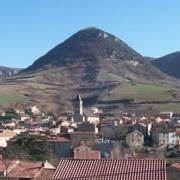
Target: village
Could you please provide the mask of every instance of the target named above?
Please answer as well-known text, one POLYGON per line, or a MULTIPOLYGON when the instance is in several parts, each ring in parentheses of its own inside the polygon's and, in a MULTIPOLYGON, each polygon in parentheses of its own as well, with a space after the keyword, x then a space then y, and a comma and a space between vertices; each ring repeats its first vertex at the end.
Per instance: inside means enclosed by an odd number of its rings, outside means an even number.
POLYGON ((180 114, 173 114, 173 112, 162 112, 150 117, 140 116, 126 112, 121 113, 118 117, 106 118, 103 117, 103 111, 95 107, 88 109, 83 109, 83 101, 79 94, 73 101, 74 112, 69 113, 65 113, 58 117, 42 112, 35 106, 20 105, 16 104, 8 108, 1 108, 0 113, 0 146, 1 150, 0 171, 1 177, 7 177, 10 179, 28 178, 33 180, 37 175, 43 176, 48 172, 49 177, 53 175, 59 162, 63 159, 86 160, 115 159, 128 160, 147 158, 162 159, 166 160, 166 166, 169 171, 170 175, 178 176, 180 164, 180 114), (33 154, 26 151, 26 147, 31 144, 33 154), (25 170, 25 167, 36 167, 32 170, 25 170))

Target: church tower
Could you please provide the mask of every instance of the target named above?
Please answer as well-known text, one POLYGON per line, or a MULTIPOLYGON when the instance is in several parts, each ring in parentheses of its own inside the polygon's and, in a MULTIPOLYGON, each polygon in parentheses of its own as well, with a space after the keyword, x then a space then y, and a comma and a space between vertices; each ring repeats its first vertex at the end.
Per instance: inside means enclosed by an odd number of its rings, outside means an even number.
POLYGON ((75 114, 83 115, 83 103, 81 98, 79 94, 78 94, 74 100, 73 99, 74 113, 75 114))

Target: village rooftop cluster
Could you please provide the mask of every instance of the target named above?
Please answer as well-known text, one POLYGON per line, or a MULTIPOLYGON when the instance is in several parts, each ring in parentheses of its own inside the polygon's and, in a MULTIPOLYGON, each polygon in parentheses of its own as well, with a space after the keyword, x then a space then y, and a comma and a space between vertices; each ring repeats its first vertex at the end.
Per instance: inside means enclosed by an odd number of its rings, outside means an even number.
POLYGON ((95 107, 87 109, 83 109, 83 101, 79 94, 73 101, 74 112, 68 112, 58 116, 51 114, 47 114, 35 106, 19 104, 15 104, 5 108, 1 106, 0 115, 0 146, 1 150, 0 171, 1 177, 15 179, 19 179, 23 178, 30 179, 43 179, 44 176, 47 179, 64 179, 63 167, 67 169, 69 178, 75 178, 82 177, 85 179, 92 179, 91 175, 104 178, 123 177, 123 173, 122 168, 126 167, 129 171, 123 178, 131 179, 136 176, 130 177, 136 167, 137 179, 153 179, 153 169, 155 165, 158 172, 154 173, 160 179, 165 179, 169 176, 179 177, 180 169, 180 114, 173 114, 173 112, 161 112, 153 116, 142 116, 125 112, 121 113, 115 117, 105 117, 102 110, 95 107), (34 135, 43 138, 32 141, 32 143, 41 144, 45 143, 51 152, 51 158, 47 157, 46 161, 40 161, 41 159, 37 161, 31 161, 25 156, 24 143, 20 147, 19 154, 13 159, 8 157, 12 147, 19 142, 20 137, 28 135, 32 136, 34 135), (104 172, 104 164, 110 164, 107 166, 119 168, 117 172, 111 168, 104 172), (72 170, 75 165, 84 170, 80 172, 72 170), (83 173, 89 169, 91 170, 91 174, 83 173), (146 169, 146 164, 149 164, 149 173, 146 169), (99 173, 94 171, 99 168, 99 173), (132 166, 134 162, 137 166, 132 166), (113 176, 106 175, 109 173, 113 176), (138 169, 142 170, 140 173, 138 169))

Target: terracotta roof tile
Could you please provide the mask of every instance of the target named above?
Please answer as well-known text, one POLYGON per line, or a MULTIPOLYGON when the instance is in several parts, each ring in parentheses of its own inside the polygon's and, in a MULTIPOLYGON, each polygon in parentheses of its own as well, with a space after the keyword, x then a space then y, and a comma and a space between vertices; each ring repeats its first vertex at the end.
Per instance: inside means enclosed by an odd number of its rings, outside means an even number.
POLYGON ((6 166, 4 162, 2 161, 4 160, 0 160, 0 172, 2 172, 6 170, 6 166))
POLYGON ((63 137, 59 137, 57 138, 52 138, 47 141, 49 142, 70 142, 70 139, 63 137))
POLYGON ((132 180, 165 180, 166 178, 166 167, 165 162, 164 160, 146 159, 127 160, 117 159, 112 159, 90 160, 81 160, 67 159, 63 159, 65 160, 60 160, 60 162, 53 176, 53 180, 65 180, 69 179, 94 180, 107 180, 116 179, 127 180, 125 179, 132 180))
POLYGON ((176 164, 172 164, 171 167, 175 168, 180 170, 180 163, 174 163, 176 164))
POLYGON ((35 180, 52 180, 53 175, 55 171, 54 169, 46 169, 44 167, 34 179, 35 180))
POLYGON ((31 178, 35 177, 35 175, 39 172, 43 165, 43 163, 41 162, 36 162, 26 161, 22 161, 18 163, 17 164, 10 172, 7 176, 9 177, 16 178, 31 178))

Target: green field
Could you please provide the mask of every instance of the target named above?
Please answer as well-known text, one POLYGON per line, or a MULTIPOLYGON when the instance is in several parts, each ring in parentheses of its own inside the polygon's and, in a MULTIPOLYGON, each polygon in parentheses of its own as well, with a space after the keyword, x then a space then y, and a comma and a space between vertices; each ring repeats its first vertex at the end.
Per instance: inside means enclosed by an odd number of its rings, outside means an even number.
POLYGON ((152 85, 142 84, 138 84, 134 86, 136 95, 137 101, 156 101, 171 100, 173 98, 169 92, 169 88, 160 86, 152 85))
POLYGON ((123 80, 124 79, 119 76, 115 74, 106 72, 104 71, 102 71, 99 73, 98 80, 103 82, 110 81, 115 81, 122 82, 123 80))
POLYGON ((25 97, 15 94, 3 94, 5 95, 0 95, 0 103, 1 105, 5 105, 13 103, 28 103, 29 101, 29 99, 25 97))
POLYGON ((158 85, 131 83, 122 83, 122 84, 111 90, 103 99, 101 105, 100 103, 100 107, 109 111, 113 114, 117 113, 121 110, 126 109, 131 110, 134 112, 144 112, 153 114, 154 113, 162 111, 167 111, 180 112, 180 103, 176 102, 180 100, 180 90, 158 85), (173 96, 172 92, 176 92, 177 97, 173 96), (130 104, 128 104, 128 99, 130 104))
POLYGON ((173 98, 171 94, 169 92, 169 88, 161 86, 156 85, 144 84, 138 84, 124 83, 118 86, 109 93, 108 96, 105 97, 105 100, 113 99, 114 100, 128 99, 132 99, 137 102, 156 101, 172 100, 173 98))

